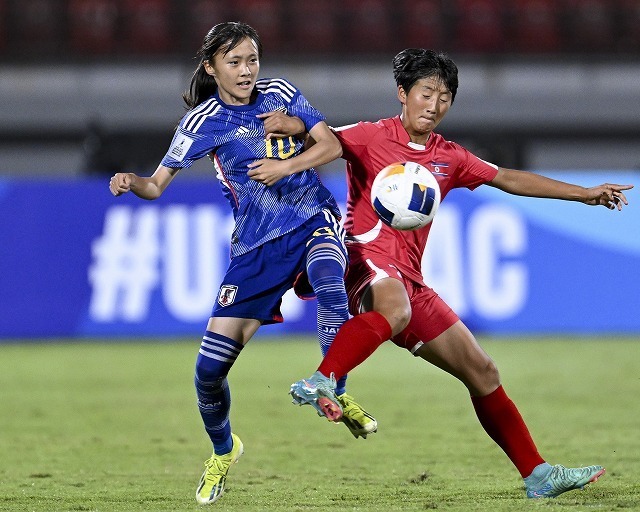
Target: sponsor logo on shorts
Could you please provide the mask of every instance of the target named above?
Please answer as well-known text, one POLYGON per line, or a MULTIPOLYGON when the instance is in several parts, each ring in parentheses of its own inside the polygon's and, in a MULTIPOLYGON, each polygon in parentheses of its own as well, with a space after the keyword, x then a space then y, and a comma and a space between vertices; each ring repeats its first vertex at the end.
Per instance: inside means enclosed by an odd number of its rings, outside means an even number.
POLYGON ((218 298, 218 302, 222 307, 226 306, 231 305, 234 301, 236 297, 238 289, 237 285, 224 285, 220 288, 220 292, 218 298))

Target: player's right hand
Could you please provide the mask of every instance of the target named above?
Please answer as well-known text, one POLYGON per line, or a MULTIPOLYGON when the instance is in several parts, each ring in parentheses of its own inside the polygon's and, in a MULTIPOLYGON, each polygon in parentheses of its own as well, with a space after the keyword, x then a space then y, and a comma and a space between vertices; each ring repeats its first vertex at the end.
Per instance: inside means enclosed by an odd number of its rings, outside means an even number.
POLYGON ((256 116, 264 121, 265 137, 268 140, 272 138, 283 138, 300 134, 306 131, 305 126, 301 119, 287 115, 286 113, 279 111, 270 111, 256 116))
POLYGON ((110 179, 109 186, 111 192, 114 196, 118 196, 130 191, 132 179, 131 173, 117 173, 110 179))

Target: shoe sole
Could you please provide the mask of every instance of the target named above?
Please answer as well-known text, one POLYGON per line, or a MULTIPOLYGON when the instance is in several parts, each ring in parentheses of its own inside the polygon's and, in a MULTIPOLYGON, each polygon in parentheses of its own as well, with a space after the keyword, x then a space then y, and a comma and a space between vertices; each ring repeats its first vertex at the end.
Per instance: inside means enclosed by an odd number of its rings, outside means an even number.
POLYGON ((342 418, 343 412, 340 406, 336 403, 330 399, 326 397, 319 397, 317 401, 320 411, 329 421, 337 422, 342 418))
POLYGON ((292 398, 292 403, 300 406, 305 405, 310 405, 315 408, 319 416, 324 416, 330 421, 337 422, 342 418, 343 414, 341 406, 336 402, 325 396, 320 396, 316 398, 294 385, 290 390, 290 394, 292 398))
MULTIPOLYGON (((589 483, 593 483, 597 481, 606 471, 605 468, 604 468, 599 471, 588 481, 586 485, 589 483)), ((584 486, 580 488, 584 488, 584 486)))

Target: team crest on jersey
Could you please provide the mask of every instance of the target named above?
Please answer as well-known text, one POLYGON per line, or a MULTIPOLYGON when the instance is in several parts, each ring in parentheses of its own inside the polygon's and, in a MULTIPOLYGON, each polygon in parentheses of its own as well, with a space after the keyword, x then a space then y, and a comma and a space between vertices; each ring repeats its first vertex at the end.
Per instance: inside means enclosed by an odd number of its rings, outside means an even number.
POLYGON ((236 297, 238 289, 237 285, 225 285, 221 286, 218 298, 218 302, 222 307, 231 305, 234 301, 236 297))

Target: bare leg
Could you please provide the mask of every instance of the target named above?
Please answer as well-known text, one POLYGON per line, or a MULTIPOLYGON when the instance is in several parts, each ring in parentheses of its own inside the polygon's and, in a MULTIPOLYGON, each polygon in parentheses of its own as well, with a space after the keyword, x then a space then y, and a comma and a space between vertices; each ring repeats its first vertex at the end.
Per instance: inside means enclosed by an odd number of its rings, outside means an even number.
POLYGON ((416 355, 422 358, 457 378, 466 386, 472 396, 485 396, 496 390, 500 385, 500 378, 497 366, 484 350, 480 346, 471 332, 462 322, 458 321, 443 333, 434 339, 423 345, 416 351, 416 355))
POLYGON ((423 345, 416 351, 417 355, 454 376, 464 383, 471 395, 471 399, 479 421, 487 433, 504 451, 519 471, 523 478, 531 474, 536 467, 544 462, 538 451, 525 423, 515 405, 506 394, 501 385, 498 369, 493 361, 480 346, 473 335, 462 322, 458 321, 435 339, 423 345))

